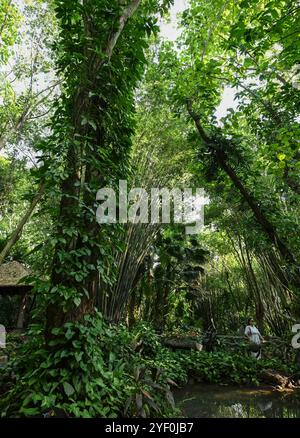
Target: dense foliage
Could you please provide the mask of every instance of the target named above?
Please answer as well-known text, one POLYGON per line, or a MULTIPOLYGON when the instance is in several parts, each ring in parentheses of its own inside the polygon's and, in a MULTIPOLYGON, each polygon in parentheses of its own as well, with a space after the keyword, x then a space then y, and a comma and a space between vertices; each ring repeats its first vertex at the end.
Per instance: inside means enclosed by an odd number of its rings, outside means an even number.
POLYGON ((159 338, 151 326, 139 323, 130 333, 124 326, 109 328, 99 314, 96 318, 85 317, 85 324, 75 324, 67 323, 60 329, 54 329, 55 340, 50 341, 51 352, 44 347, 41 328, 37 326, 31 327, 31 340, 20 346, 18 350, 11 350, 14 357, 6 371, 6 375, 1 377, 1 382, 10 381, 11 391, 1 399, 2 415, 17 416, 29 416, 56 415, 60 411, 65 416, 87 417, 148 416, 169 416, 177 414, 171 389, 176 386, 186 384, 191 376, 202 382, 258 385, 261 381, 261 371, 269 368, 289 373, 293 373, 293 367, 284 365, 276 359, 257 361, 240 353, 230 354, 223 352, 201 352, 197 351, 173 352, 162 346, 159 338))

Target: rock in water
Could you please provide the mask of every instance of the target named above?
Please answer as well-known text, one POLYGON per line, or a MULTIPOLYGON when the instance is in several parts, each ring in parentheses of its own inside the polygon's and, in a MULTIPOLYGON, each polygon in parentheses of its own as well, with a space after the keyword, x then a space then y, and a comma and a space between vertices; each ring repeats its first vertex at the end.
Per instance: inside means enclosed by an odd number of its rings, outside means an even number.
POLYGON ((273 370, 263 370, 260 376, 262 380, 266 383, 273 385, 278 385, 282 387, 286 387, 287 386, 289 382, 289 378, 273 370))

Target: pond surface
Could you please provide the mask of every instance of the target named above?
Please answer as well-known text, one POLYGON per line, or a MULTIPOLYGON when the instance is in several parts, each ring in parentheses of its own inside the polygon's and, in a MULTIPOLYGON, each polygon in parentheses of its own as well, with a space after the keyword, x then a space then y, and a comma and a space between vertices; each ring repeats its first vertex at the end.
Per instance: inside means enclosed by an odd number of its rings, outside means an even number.
POLYGON ((268 387, 253 388, 230 386, 203 384, 196 383, 177 390, 174 395, 177 407, 181 409, 184 416, 190 418, 300 418, 300 390, 288 391, 276 391, 272 388, 268 387))

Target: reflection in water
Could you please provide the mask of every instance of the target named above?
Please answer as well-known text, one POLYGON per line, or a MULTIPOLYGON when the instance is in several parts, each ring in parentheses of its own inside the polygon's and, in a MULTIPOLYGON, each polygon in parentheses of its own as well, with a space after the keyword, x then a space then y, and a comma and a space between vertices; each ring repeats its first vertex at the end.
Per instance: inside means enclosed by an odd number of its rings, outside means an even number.
POLYGON ((291 418, 300 418, 300 391, 286 392, 281 392, 275 391, 269 388, 241 388, 229 386, 198 384, 192 384, 184 388, 176 391, 175 396, 177 406, 181 408, 184 416, 192 418, 291 418))

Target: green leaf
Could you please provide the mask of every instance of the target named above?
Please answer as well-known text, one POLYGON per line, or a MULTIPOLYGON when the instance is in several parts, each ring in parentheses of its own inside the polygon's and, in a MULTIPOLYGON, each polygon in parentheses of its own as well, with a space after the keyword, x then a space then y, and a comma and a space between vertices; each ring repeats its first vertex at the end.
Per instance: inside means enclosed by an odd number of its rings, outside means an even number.
POLYGON ((287 155, 283 153, 279 153, 277 156, 280 161, 281 161, 285 160, 286 156, 287 155))
POLYGON ((79 297, 75 297, 73 300, 73 302, 77 308, 79 306, 81 302, 81 298, 79 297))
POLYGON ((91 127, 96 131, 97 130, 97 126, 95 122, 93 120, 89 120, 88 122, 91 127))

